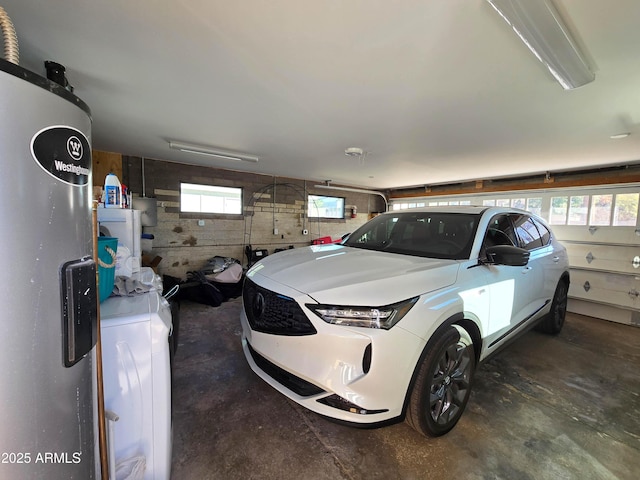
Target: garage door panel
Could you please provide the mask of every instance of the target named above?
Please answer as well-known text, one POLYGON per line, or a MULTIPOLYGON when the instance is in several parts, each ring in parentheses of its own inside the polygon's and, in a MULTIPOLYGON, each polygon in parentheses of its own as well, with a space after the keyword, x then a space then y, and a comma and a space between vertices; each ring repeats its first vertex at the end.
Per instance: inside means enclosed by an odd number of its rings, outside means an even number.
POLYGON ((640 246, 606 245, 598 245, 590 244, 565 242, 571 267, 576 267, 601 271, 606 271, 633 274, 640 274, 640 246), (634 261, 636 257, 638 257, 636 264, 634 261))
POLYGON ((592 227, 584 226, 552 225, 553 231, 557 239, 563 242, 580 242, 593 243, 622 244, 637 245, 640 240, 640 236, 635 227, 615 227, 611 226, 605 227, 598 226, 592 227))
POLYGON ((571 269, 571 283, 569 292, 569 296, 572 298, 594 302, 603 303, 629 309, 640 310, 640 276, 601 272, 577 269, 571 269))

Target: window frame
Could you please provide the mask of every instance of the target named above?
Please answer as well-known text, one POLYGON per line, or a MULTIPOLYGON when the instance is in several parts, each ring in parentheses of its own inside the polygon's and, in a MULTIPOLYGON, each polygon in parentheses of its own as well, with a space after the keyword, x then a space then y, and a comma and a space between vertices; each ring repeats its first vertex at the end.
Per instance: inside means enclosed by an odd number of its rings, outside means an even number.
POLYGON ((309 219, 334 220, 345 220, 346 216, 345 212, 346 208, 346 197, 326 195, 313 194, 309 193, 307 196, 307 215, 309 219), (341 200, 342 206, 341 212, 341 216, 325 216, 317 214, 317 207, 316 210, 316 214, 313 213, 312 204, 316 202, 311 197, 320 198, 324 198, 341 200))
MULTIPOLYGON (((218 185, 180 181, 179 194, 179 209, 180 215, 186 218, 195 217, 199 218, 204 217, 223 216, 224 218, 242 216, 244 208, 244 189, 241 187, 233 187, 222 185, 218 185), (209 211, 183 210, 183 195, 185 195, 182 187, 186 185, 196 187, 201 187, 213 189, 229 190, 230 191, 235 190, 235 194, 239 193, 239 211, 209 211)), ((235 198, 231 196, 227 197, 222 194, 222 199, 235 198)))

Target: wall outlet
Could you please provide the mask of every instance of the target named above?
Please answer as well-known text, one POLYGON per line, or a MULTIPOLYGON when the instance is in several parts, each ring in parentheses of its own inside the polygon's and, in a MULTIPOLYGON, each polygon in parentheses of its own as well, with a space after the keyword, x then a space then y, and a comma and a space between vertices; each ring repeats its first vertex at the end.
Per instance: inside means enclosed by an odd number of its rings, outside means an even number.
POLYGON ((307 229, 303 229, 302 232, 303 235, 308 235, 308 233, 309 233, 307 229))
POLYGON ((277 228, 274 228, 273 230, 273 234, 275 235, 279 235, 277 234, 279 233, 277 228))

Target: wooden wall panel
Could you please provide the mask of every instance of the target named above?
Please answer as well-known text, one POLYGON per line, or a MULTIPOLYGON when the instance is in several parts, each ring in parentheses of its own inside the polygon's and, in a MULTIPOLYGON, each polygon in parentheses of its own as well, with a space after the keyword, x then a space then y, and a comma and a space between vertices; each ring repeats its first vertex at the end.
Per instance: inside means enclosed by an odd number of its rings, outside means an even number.
POLYGON ((106 152, 96 150, 92 150, 93 185, 103 187, 105 178, 110 173, 116 174, 121 182, 123 177, 122 159, 122 155, 118 153, 106 152))

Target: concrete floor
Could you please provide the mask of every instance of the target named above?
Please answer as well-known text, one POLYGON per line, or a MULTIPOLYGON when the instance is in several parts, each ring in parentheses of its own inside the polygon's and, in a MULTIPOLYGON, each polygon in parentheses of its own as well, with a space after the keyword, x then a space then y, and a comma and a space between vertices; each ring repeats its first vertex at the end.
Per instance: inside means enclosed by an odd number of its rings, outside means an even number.
POLYGON ((239 315, 242 302, 236 298, 216 308, 188 302, 182 302, 179 345, 174 364, 174 436, 172 478, 178 480, 203 479, 452 479, 640 479, 640 328, 611 323, 569 313, 563 332, 557 338, 531 331, 477 370, 473 390, 466 410, 457 426, 448 435, 433 439, 423 438, 404 423, 368 431, 339 425, 306 410, 275 391, 249 369, 241 349, 239 315))

